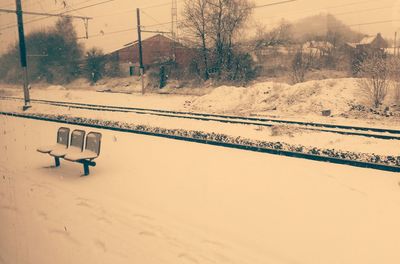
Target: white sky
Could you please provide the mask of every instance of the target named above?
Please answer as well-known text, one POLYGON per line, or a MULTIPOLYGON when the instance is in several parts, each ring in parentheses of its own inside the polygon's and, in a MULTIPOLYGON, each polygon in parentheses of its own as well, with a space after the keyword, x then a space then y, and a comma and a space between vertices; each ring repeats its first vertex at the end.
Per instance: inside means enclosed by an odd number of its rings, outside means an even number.
MULTIPOLYGON (((393 38, 395 30, 400 33, 400 0, 317 0, 297 0, 299 1, 274 6, 259 8, 255 10, 250 26, 260 23, 264 23, 273 26, 283 18, 292 21, 304 17, 323 12, 330 12, 349 25, 372 22, 393 20, 397 21, 358 26, 353 26, 352 28, 371 35, 381 32, 385 37, 393 38)), ((71 12, 72 15, 89 16, 95 18, 89 22, 89 36, 93 36, 86 40, 82 40, 88 48, 92 46, 103 48, 106 52, 120 47, 124 44, 137 39, 136 26, 136 8, 142 8, 142 25, 152 25, 171 21, 171 0, 114 0, 114 1, 78 11, 71 12), (129 29, 133 30, 110 34, 111 32, 129 29), (100 31, 106 33, 101 36, 100 31)), ((17 40, 17 27, 12 27, 7 29, 3 29, 16 24, 16 18, 15 14, 0 13, 0 53, 4 52, 6 48, 17 40)), ((61 0, 22 0, 23 10, 30 11, 56 13, 64 11, 61 0)), ((35 22, 26 23, 30 20, 40 18, 36 16, 24 15, 25 32, 47 27, 54 24, 55 18, 49 18, 35 22)), ((107 0, 66 0, 69 5, 68 9, 74 9, 106 1, 107 0)), ((15 0, 0 0, 0 8, 9 9, 15 9, 15 0)), ((74 20, 80 37, 85 35, 83 20, 74 20)), ((148 28, 148 30, 157 30, 170 31, 170 24, 148 28)), ((257 6, 280 1, 282 0, 254 0, 257 6)), ((178 15, 183 7, 183 0, 178 0, 178 15)), ((150 37, 151 33, 146 33, 143 37, 150 37)))

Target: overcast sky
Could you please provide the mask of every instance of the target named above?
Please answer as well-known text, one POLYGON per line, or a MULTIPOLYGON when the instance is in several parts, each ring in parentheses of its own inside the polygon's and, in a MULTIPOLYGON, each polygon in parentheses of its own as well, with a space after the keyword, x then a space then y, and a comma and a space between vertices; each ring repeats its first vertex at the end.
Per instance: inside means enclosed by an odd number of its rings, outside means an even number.
MULTIPOLYGON (((394 38, 394 31, 400 32, 400 0, 297 0, 299 1, 279 5, 259 8, 255 9, 250 27, 262 23, 272 27, 283 18, 292 21, 314 14, 328 12, 333 14, 354 29, 370 35, 380 32, 386 37, 394 38), (367 25, 356 25, 356 24, 374 23, 367 25)), ((136 25, 136 8, 142 8, 142 25, 147 26, 171 21, 171 6, 172 0, 115 0, 110 2, 68 13, 73 15, 94 17, 89 23, 89 40, 82 40, 87 48, 94 46, 102 48, 107 52, 118 48, 129 42, 137 39, 137 33, 134 29, 136 25)), ((88 6, 107 1, 108 0, 67 0, 67 9, 63 5, 62 0, 22 0, 23 10, 28 11, 56 13, 88 6)), ((0 53, 4 52, 8 46, 17 40, 16 15, 0 13, 0 53)), ((40 18, 36 16, 24 15, 26 33, 36 29, 45 28, 54 24, 55 19, 51 18, 30 22, 28 21, 40 18)), ((0 0, 0 8, 7 9, 15 9, 15 0, 0 0)), ((74 22, 80 37, 85 35, 84 24, 82 20, 75 20, 74 22)), ((170 31, 170 24, 146 28, 150 30, 170 31)), ((283 0, 253 0, 257 6, 281 1, 283 0)), ((183 1, 178 0, 178 15, 182 9, 183 1)), ((153 34, 147 33, 142 38, 150 37, 153 34)))

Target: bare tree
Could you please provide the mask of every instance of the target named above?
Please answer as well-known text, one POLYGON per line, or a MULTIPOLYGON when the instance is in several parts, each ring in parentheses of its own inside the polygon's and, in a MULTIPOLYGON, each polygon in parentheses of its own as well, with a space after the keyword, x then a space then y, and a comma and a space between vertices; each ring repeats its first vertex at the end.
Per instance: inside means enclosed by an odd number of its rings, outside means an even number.
POLYGON ((304 53, 302 47, 300 47, 296 52, 293 59, 292 64, 292 74, 291 72, 293 82, 295 83, 304 82, 305 78, 305 74, 311 69, 315 56, 311 49, 308 53, 304 53))
POLYGON ((216 73, 219 78, 223 70, 228 70, 233 67, 234 55, 233 47, 235 37, 239 30, 244 26, 252 11, 252 4, 247 0, 196 0, 192 1, 186 0, 183 14, 184 20, 182 24, 184 29, 196 38, 201 48, 201 54, 205 67, 204 78, 207 79, 211 70, 216 73))
POLYGON ((216 58, 215 69, 219 77, 224 67, 230 69, 233 56, 233 39, 240 28, 244 26, 251 14, 253 5, 247 0, 208 0, 210 7, 210 36, 213 40, 215 44, 215 56, 216 58))
POLYGON ((204 66, 204 78, 206 81, 209 77, 209 72, 208 51, 207 44, 208 30, 209 26, 208 23, 209 5, 207 0, 185 0, 184 6, 184 10, 182 14, 184 19, 181 25, 186 32, 198 39, 200 43, 201 47, 201 55, 203 60, 204 66))
POLYGON ((270 46, 283 45, 287 45, 294 42, 293 37, 292 29, 292 25, 288 22, 282 19, 278 26, 270 30, 266 30, 265 26, 258 26, 256 36, 256 45, 259 46, 270 46))
POLYGON ((360 73, 361 77, 363 77, 360 81, 360 87, 366 91, 374 106, 374 107, 378 107, 381 105, 387 94, 390 81, 390 73, 388 60, 386 58, 385 54, 378 52, 376 52, 369 55, 362 63, 360 67, 360 73))

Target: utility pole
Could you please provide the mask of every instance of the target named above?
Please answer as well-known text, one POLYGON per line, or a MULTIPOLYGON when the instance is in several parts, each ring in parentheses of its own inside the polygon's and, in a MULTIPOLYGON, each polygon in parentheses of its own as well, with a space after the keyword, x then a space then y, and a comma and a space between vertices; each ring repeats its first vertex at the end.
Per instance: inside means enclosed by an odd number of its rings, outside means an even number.
POLYGON ((394 56, 396 56, 397 46, 397 32, 395 32, 394 39, 394 56))
POLYGON ((137 8, 137 22, 138 40, 139 57, 140 73, 142 88, 142 94, 144 94, 144 70, 143 61, 142 48, 141 33, 140 14, 140 10, 141 9, 137 8))
POLYGON ((172 0, 171 15, 171 30, 173 42, 172 50, 173 60, 175 63, 176 59, 176 50, 177 32, 177 22, 178 18, 177 7, 177 0, 172 0))
POLYGON ((20 58, 21 66, 23 70, 23 75, 24 81, 23 85, 24 93, 24 99, 25 105, 24 103, 23 109, 24 111, 31 107, 30 103, 29 88, 28 74, 26 49, 24 31, 23 22, 22 9, 21 0, 16 0, 16 10, 18 25, 19 40, 20 58))

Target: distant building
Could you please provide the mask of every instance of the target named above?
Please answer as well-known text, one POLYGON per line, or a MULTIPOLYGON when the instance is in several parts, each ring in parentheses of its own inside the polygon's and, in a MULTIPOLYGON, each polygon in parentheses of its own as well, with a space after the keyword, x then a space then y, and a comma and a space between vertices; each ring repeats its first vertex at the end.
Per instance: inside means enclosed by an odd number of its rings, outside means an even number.
POLYGON ((356 43, 346 43, 346 47, 350 49, 355 49, 367 51, 370 50, 380 50, 382 51, 388 48, 389 46, 386 40, 382 37, 380 33, 379 33, 375 36, 367 36, 363 38, 360 42, 356 43))
MULTIPOLYGON (((183 46, 182 44, 160 34, 158 34, 142 41, 142 46, 143 64, 146 69, 159 66, 163 64, 174 63, 179 67, 187 67, 195 56, 195 52, 193 49, 183 46)), ((128 73, 128 72, 132 75, 137 75, 139 71, 139 52, 138 41, 134 41, 134 42, 127 44, 123 47, 108 54, 109 56, 118 61, 119 64, 122 71, 128 73)))
POLYGON ((389 46, 386 40, 385 41, 379 32, 376 36, 369 36, 365 37, 358 43, 356 47, 358 48, 362 48, 381 49, 385 49, 389 47, 389 46))
POLYGON ((355 76, 359 73, 360 67, 366 58, 371 55, 377 55, 381 56, 385 54, 389 46, 386 40, 385 41, 379 32, 376 36, 367 36, 363 38, 360 42, 354 43, 347 43, 340 49, 349 61, 351 66, 351 70, 354 76, 355 76))
POLYGON ((316 55, 317 56, 322 57, 329 54, 332 50, 334 47, 330 42, 326 41, 306 41, 308 42, 304 43, 302 47, 303 51, 304 52, 308 53, 310 52, 316 55))

